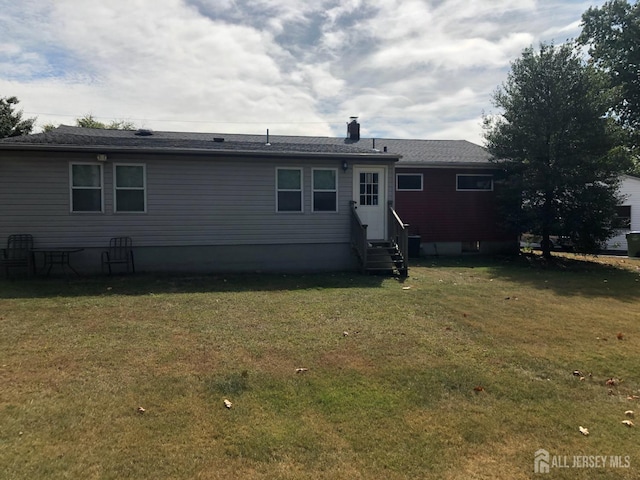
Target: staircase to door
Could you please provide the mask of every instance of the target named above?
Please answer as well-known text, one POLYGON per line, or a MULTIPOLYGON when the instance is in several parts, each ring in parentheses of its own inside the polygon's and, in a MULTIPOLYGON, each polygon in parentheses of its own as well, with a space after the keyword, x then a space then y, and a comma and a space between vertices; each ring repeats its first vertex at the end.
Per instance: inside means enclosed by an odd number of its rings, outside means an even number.
POLYGON ((358 214, 356 204, 352 201, 351 228, 351 242, 353 250, 357 256, 363 273, 408 276, 408 229, 409 225, 402 222, 393 208, 389 204, 388 211, 388 224, 389 230, 388 239, 383 241, 371 241, 367 239, 367 225, 363 224, 358 214))
POLYGON ((379 242, 369 243, 367 248, 366 263, 364 266, 364 272, 371 274, 394 275, 406 275, 407 268, 404 257, 397 245, 394 242, 387 241, 379 242))

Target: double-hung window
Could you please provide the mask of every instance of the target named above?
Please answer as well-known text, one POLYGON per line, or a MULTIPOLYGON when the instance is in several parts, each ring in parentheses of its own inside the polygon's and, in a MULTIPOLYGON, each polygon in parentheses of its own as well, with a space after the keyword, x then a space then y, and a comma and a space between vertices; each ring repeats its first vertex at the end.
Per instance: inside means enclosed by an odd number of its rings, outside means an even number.
POLYGON ((103 212, 103 165, 96 163, 72 163, 70 166, 70 194, 71 212, 84 213, 88 213, 103 212))
POLYGON ((312 181, 313 189, 313 212, 337 212, 337 169, 313 169, 313 177, 312 181))
POLYGON ((141 164, 114 164, 114 211, 120 213, 142 213, 146 212, 146 172, 145 165, 141 164))
POLYGON ((302 168, 276 168, 276 212, 303 212, 303 207, 302 168))

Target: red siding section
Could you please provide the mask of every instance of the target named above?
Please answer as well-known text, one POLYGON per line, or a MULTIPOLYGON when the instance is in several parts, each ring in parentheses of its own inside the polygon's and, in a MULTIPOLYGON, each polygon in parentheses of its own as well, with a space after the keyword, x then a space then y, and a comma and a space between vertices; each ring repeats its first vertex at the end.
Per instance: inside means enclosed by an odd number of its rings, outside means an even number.
POLYGON ((410 224, 410 235, 421 235, 421 242, 464 242, 487 241, 513 241, 513 235, 506 234, 501 228, 497 211, 495 191, 456 191, 456 174, 493 174, 490 169, 405 168, 396 169, 396 173, 421 173, 423 177, 423 191, 395 191, 395 208, 403 221, 410 224))

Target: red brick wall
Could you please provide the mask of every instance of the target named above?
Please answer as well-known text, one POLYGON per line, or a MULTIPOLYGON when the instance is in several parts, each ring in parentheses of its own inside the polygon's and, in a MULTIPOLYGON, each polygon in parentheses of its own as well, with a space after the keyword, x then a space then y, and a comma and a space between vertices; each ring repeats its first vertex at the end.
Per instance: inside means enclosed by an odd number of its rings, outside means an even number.
POLYGON ((492 174, 491 170, 430 168, 398 168, 395 173, 423 173, 423 191, 395 191, 395 208, 402 220, 410 225, 410 235, 421 235, 421 242, 450 242, 503 241, 512 240, 513 236, 507 235, 501 230, 495 203, 495 191, 456 191, 456 174, 492 174))

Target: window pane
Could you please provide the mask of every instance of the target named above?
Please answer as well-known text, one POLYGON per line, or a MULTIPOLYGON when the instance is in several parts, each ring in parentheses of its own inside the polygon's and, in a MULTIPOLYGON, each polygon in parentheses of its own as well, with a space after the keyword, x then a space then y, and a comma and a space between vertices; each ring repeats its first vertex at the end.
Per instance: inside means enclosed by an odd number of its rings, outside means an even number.
POLYGON ((313 188, 319 190, 336 190, 336 170, 314 170, 313 175, 313 188))
POLYGON ((301 189, 301 174, 300 170, 296 170, 278 169, 277 188, 280 189, 293 189, 297 190, 301 189))
POLYGON ((314 211, 329 211, 334 212, 337 210, 336 197, 336 192, 314 192, 314 211))
POLYGON ((72 201, 73 203, 72 210, 76 212, 99 212, 102 210, 101 205, 101 191, 98 189, 73 189, 72 194, 72 201))
POLYGON ((422 175, 418 174, 397 174, 397 190, 422 190, 422 175))
POLYGON ((290 192, 288 191, 284 192, 280 191, 278 194, 278 211, 283 212, 287 211, 298 212, 302 211, 302 205, 301 192, 290 192))
POLYGON ((144 184, 143 166, 116 166, 116 187, 137 187, 142 188, 144 184))
POLYGON ((144 202, 144 190, 116 190, 116 207, 118 212, 144 212, 145 207, 144 202))
POLYGON ((100 165, 72 165, 72 178, 73 186, 86 187, 100 187, 100 165))
POLYGON ((457 177, 458 181, 458 190, 492 190, 493 187, 492 178, 491 176, 483 175, 460 175, 457 177))

